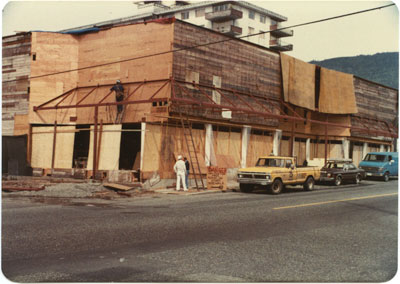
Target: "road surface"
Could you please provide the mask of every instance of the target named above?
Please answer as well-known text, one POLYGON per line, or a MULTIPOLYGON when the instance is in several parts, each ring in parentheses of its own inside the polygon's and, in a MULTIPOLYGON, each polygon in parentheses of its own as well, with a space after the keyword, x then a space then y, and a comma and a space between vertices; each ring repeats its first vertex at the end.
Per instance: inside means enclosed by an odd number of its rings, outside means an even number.
POLYGON ((254 282, 258 281, 267 282, 289 281, 294 282, 382 282, 390 280, 397 271, 398 180, 386 182, 368 181, 359 185, 329 186, 310 192, 293 189, 277 196, 259 192, 249 194, 234 192, 193 195, 177 195, 163 194, 147 197, 110 200, 81 199, 77 200, 44 199, 40 202, 25 197, 11 198, 3 193, 2 206, 2 271, 6 278, 18 282, 125 282, 254 282))

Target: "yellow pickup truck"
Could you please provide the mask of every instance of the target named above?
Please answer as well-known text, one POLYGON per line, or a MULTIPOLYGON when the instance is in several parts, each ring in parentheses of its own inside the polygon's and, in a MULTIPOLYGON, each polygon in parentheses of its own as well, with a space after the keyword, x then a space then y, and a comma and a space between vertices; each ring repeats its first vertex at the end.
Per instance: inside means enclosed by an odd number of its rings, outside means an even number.
POLYGON ((314 189, 315 181, 320 179, 320 170, 318 167, 296 166, 296 159, 292 157, 267 156, 263 157, 260 157, 257 162, 255 167, 245 168, 239 169, 237 176, 237 179, 240 185, 240 190, 243 192, 251 192, 256 187, 260 187, 267 188, 273 194, 277 194, 281 193, 285 185, 303 185, 304 189, 310 191, 314 189))

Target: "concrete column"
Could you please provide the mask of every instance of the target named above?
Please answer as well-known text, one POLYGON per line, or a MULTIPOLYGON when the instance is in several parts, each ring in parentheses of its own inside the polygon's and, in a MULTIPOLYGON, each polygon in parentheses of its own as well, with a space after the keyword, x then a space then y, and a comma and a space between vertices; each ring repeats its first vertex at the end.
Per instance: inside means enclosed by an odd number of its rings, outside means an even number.
POLYGON ((349 140, 345 139, 342 140, 342 144, 343 158, 345 159, 349 159, 350 142, 349 140))
POLYGON ((143 160, 144 150, 145 140, 146 128, 146 124, 147 123, 143 122, 141 124, 141 144, 140 161, 140 170, 144 169, 143 168, 143 160))
POLYGON ((311 139, 309 138, 307 138, 306 143, 306 158, 307 162, 310 161, 311 147, 311 139))
POLYGON ((385 147, 386 146, 381 144, 380 147, 379 153, 380 152, 386 152, 385 147))
POLYGON ((364 159, 368 152, 368 144, 366 141, 363 145, 362 154, 362 159, 364 159))
POLYGON ((273 155, 278 156, 279 156, 280 152, 280 145, 282 134, 282 130, 277 129, 274 134, 273 141, 273 155))
POLYGON ((206 124, 205 127, 206 131, 205 144, 205 162, 206 166, 211 166, 211 159, 212 151, 213 139, 212 124, 206 124))
POLYGON ((249 126, 243 126, 242 131, 242 139, 241 163, 241 167, 243 168, 247 166, 247 155, 248 145, 250 137, 251 131, 251 127, 249 126))

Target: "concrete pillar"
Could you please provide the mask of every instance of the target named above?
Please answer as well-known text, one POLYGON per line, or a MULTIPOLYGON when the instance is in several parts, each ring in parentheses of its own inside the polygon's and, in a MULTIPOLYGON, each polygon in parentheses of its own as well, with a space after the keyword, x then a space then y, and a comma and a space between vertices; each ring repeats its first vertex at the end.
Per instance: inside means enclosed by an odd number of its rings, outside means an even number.
POLYGON ((213 140, 213 135, 212 124, 206 124, 205 127, 206 131, 205 144, 205 162, 206 166, 211 166, 211 160, 213 140))
POLYGON ((380 152, 386 152, 385 147, 386 146, 381 144, 380 147, 379 153, 380 152))
POLYGON ((249 126, 243 126, 242 131, 242 137, 241 162, 241 167, 244 168, 247 166, 247 155, 248 145, 251 133, 251 127, 249 126))
POLYGON ((362 159, 364 159, 368 152, 368 144, 366 141, 363 145, 362 154, 362 159))
POLYGON ((278 156, 279 156, 280 152, 280 145, 282 134, 282 130, 277 129, 274 134, 273 141, 273 155, 278 156))
POLYGON ((141 144, 140 161, 140 168, 142 171, 143 167, 143 160, 144 150, 145 140, 146 128, 146 124, 145 122, 141 122, 141 144))
POLYGON ((344 139, 342 140, 342 144, 343 158, 345 159, 349 159, 350 143, 350 141, 346 139, 344 139))
POLYGON ((311 151, 311 139, 309 138, 307 138, 306 143, 306 160, 307 162, 310 161, 311 151))

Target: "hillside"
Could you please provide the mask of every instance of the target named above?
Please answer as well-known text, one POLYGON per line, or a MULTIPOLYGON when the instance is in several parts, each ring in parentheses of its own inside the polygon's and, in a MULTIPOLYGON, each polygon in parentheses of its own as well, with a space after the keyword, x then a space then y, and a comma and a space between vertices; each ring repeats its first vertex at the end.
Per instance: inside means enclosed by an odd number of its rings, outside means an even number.
POLYGON ((362 78, 387 86, 398 89, 399 67, 399 54, 396 52, 387 52, 385 53, 378 53, 374 55, 362 55, 351 57, 341 57, 329 59, 321 61, 311 61, 310 63, 327 68, 347 73, 350 73, 362 78))

